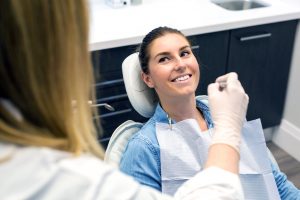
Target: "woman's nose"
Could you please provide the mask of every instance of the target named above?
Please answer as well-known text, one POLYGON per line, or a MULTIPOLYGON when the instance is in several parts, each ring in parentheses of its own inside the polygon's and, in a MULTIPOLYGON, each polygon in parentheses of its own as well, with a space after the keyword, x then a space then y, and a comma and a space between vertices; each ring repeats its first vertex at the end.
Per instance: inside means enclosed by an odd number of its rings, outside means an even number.
POLYGON ((182 58, 181 57, 177 57, 179 58, 176 58, 175 66, 175 70, 177 71, 181 71, 186 69, 186 64, 182 58))

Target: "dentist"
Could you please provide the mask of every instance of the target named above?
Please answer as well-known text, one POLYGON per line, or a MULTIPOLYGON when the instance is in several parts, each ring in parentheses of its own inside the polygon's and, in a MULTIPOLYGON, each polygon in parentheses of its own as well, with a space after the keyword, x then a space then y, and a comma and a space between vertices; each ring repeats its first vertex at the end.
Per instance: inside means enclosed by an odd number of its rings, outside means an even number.
POLYGON ((242 122, 246 113, 248 102, 248 97, 239 83, 236 74, 228 74, 222 77, 215 83, 209 86, 209 101, 214 122, 217 130, 214 136, 214 141, 209 150, 209 156, 204 171, 197 174, 180 188, 174 197, 166 196, 150 188, 140 185, 130 177, 124 174, 103 162, 104 151, 97 141, 96 130, 93 120, 93 111, 88 102, 94 98, 95 93, 91 86, 93 82, 93 75, 88 48, 88 6, 86 0, 1 0, 0 5, 0 158, 0 195, 2 199, 133 199, 141 200, 156 199, 243 199, 243 194, 238 176, 239 144, 242 122), (228 84, 225 89, 219 91, 219 80, 228 84))

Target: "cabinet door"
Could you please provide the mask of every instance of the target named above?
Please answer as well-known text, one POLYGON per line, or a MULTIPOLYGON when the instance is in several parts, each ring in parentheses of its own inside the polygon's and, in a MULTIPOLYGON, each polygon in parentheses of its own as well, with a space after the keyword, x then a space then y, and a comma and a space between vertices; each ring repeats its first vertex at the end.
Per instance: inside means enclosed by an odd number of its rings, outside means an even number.
POLYGON ((249 96, 249 104, 247 118, 249 120, 261 118, 262 122, 264 128, 279 125, 282 117, 290 67, 290 62, 293 48, 294 38, 297 21, 289 21, 287 22, 283 22, 238 29, 231 31, 228 67, 229 72, 233 71, 238 73, 241 82, 249 96))
POLYGON ((225 31, 223 32, 219 32, 193 36, 188 37, 192 45, 193 51, 198 61, 200 69, 200 82, 195 95, 207 95, 207 87, 210 83, 214 82, 217 77, 224 74, 225 72, 228 43, 229 31, 225 31))

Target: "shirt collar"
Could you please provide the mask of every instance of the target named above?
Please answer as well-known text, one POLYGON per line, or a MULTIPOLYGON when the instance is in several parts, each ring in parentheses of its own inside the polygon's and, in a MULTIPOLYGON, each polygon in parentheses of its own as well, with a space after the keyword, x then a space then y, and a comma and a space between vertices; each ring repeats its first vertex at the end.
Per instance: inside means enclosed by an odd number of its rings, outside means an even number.
MULTIPOLYGON (((196 100, 196 105, 199 110, 203 113, 204 117, 205 120, 208 128, 212 128, 213 126, 212 117, 211 119, 210 111, 207 105, 200 100, 196 100)), ((155 113, 154 114, 152 118, 156 121, 159 122, 163 123, 167 123, 169 122, 167 116, 167 114, 163 109, 159 103, 158 103, 156 107, 155 113)), ((176 123, 176 121, 172 120, 172 123, 176 123)))

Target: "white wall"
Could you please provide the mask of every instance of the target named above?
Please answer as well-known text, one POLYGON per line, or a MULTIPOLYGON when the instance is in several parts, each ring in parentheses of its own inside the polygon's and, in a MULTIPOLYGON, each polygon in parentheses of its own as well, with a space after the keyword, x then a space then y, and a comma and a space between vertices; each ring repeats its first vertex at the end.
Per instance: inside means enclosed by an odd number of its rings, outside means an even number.
MULTIPOLYGON (((294 47, 294 51, 292 61, 287 93, 283 119, 280 126, 275 132, 273 138, 272 137, 273 142, 286 151, 300 162, 300 24, 298 24, 295 41, 294 47)), ((290 3, 291 3, 300 8, 300 0, 283 0, 290 3)))
POLYGON ((300 128, 300 75, 300 27, 298 23, 298 27, 296 40, 294 46, 294 50, 291 69, 290 74, 288 89, 287 93, 286 102, 284 113, 284 118, 294 124, 299 126, 300 128))

